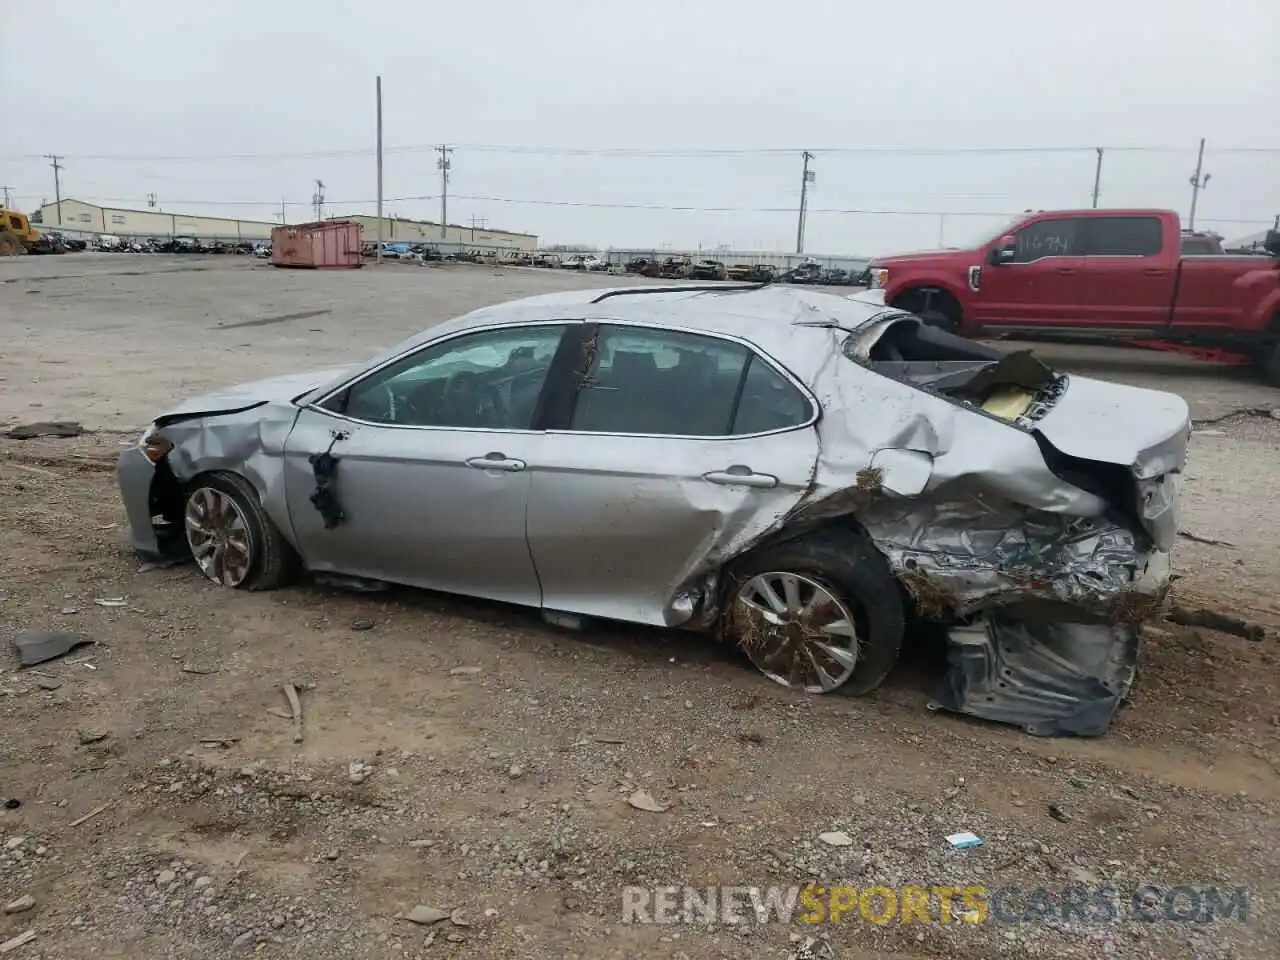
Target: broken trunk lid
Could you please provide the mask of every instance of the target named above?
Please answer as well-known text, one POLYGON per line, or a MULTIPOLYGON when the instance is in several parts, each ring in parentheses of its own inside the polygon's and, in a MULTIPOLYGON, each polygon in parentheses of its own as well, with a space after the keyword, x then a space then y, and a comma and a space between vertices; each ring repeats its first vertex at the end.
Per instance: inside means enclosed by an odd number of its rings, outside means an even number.
POLYGON ((1072 458, 1112 464, 1129 469, 1138 480, 1146 480, 1177 472, 1184 466, 1191 428, 1188 406, 1182 398, 1172 393, 1139 388, 1071 375, 1060 398, 1034 426, 1034 430, 1058 451, 1072 458))

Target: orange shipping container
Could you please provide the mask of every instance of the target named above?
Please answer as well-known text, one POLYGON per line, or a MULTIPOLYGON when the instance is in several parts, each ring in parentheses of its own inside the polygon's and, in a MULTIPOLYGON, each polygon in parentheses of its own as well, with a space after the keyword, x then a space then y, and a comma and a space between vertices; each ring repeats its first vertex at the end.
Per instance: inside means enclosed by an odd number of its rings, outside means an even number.
POLYGON ((344 220, 277 227, 273 228, 271 240, 271 263, 278 267, 321 268, 349 268, 362 266, 361 249, 362 225, 356 222, 344 220))

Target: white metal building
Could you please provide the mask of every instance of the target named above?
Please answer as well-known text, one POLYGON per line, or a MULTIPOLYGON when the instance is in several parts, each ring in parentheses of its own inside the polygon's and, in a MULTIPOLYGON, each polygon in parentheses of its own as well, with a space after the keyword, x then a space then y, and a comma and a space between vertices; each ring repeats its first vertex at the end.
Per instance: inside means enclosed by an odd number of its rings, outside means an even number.
POLYGON ((39 229, 114 235, 133 238, 166 238, 187 236, 228 241, 267 241, 275 223, 146 210, 104 207, 73 199, 65 199, 60 203, 47 203, 30 217, 39 229))
MULTIPOLYGON (((207 240, 240 241, 267 241, 277 223, 145 210, 105 207, 74 199, 64 199, 60 203, 46 203, 30 217, 40 229, 92 234, 108 234, 131 238, 149 238, 194 237, 207 240)), ((538 245, 537 235, 450 224, 442 234, 440 225, 429 221, 383 217, 383 242, 413 242, 440 243, 485 251, 534 250, 538 245)), ((374 241, 377 235, 377 216, 331 216, 335 220, 351 220, 362 224, 364 241, 374 241)))
MULTIPOLYGON (((396 242, 461 244, 469 248, 485 250, 536 250, 540 239, 536 235, 491 229, 486 227, 471 227, 449 223, 442 236, 440 224, 435 222, 383 216, 383 242, 396 242)), ((331 219, 349 219, 362 224, 364 242, 376 241, 378 218, 374 216, 357 215, 348 217, 335 217, 331 219)))

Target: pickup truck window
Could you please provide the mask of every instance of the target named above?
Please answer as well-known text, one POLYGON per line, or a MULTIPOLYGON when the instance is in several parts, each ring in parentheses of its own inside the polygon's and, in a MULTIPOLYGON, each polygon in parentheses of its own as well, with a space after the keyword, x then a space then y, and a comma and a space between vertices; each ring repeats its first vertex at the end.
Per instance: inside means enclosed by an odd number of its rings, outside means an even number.
POLYGON ((1163 241, 1163 225, 1160 219, 1155 217, 1099 217, 1086 220, 1084 255, 1089 256, 1150 256, 1161 253, 1163 241))
POLYGON ((1014 258, 1009 262, 1026 263, 1048 257, 1080 256, 1080 220, 1063 218, 1037 221, 1017 231, 1014 258))

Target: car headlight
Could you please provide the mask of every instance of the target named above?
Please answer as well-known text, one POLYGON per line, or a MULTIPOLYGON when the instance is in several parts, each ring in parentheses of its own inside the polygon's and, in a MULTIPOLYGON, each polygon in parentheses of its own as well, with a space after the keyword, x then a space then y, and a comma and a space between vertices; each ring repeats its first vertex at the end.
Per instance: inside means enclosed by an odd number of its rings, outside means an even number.
POLYGON ((889 270, 886 268, 872 268, 870 271, 870 289, 882 289, 887 288, 889 281, 889 270))
POLYGON ((144 432, 138 441, 138 447, 147 459, 153 463, 160 463, 173 448, 173 444, 162 434, 156 425, 152 424, 144 432))

